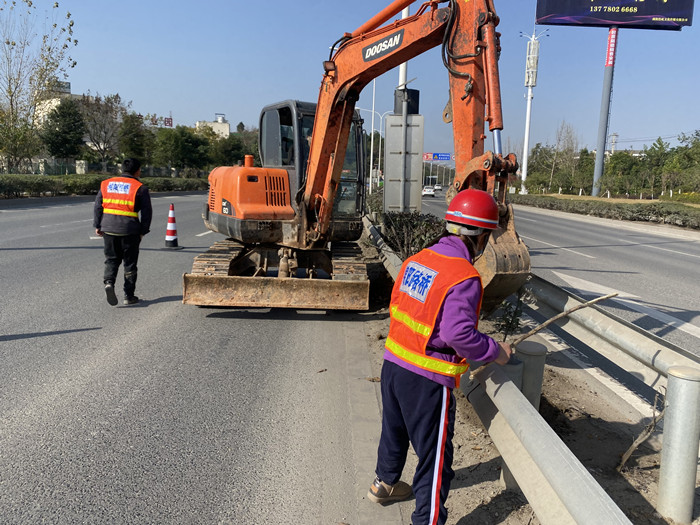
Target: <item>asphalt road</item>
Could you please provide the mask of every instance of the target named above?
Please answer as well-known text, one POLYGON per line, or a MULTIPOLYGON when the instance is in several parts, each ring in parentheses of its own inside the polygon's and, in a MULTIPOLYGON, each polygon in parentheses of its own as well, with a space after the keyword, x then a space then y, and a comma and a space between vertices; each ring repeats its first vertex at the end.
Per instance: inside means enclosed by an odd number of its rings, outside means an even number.
MULTIPOLYGON (((700 356, 700 280, 697 275, 700 261, 700 232, 667 226, 611 220, 557 212, 522 206, 515 206, 516 229, 528 247, 531 256, 532 272, 554 284, 585 298, 592 298, 618 291, 618 297, 606 302, 603 306, 623 318, 695 354, 700 356)), ((443 217, 446 209, 443 193, 436 198, 422 198, 423 212, 443 217)))
POLYGON ((5 523, 402 523, 397 506, 384 508, 364 500, 373 472, 380 425, 376 384, 365 380, 371 374, 362 315, 281 310, 198 308, 181 304, 181 275, 190 269, 193 258, 221 236, 206 233, 200 214, 205 194, 185 196, 155 195, 153 228, 142 244, 137 291, 143 302, 135 306, 108 307, 102 286, 102 243, 91 228, 92 200, 84 198, 0 201, 0 479, 0 522, 5 523), (169 204, 174 203, 180 250, 165 250, 164 242, 169 204))

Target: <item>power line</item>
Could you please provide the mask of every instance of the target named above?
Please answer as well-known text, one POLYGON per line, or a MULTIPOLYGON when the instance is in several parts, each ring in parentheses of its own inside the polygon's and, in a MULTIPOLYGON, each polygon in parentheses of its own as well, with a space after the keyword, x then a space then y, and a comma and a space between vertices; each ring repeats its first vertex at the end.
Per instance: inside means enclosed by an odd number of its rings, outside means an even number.
POLYGON ((688 135, 692 134, 696 130, 688 132, 682 132, 675 134, 670 135, 649 137, 639 138, 628 138, 622 139, 618 138, 616 142, 619 143, 642 142, 651 142, 655 141, 659 138, 663 140, 672 139, 676 139, 684 134, 688 135))

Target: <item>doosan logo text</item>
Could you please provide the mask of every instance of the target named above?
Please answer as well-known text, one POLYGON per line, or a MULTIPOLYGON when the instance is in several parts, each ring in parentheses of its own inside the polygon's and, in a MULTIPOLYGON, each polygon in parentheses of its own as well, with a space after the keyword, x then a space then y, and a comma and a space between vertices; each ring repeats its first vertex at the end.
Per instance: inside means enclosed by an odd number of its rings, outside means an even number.
POLYGON ((401 45, 404 31, 403 29, 393 34, 380 41, 363 48, 363 58, 365 62, 377 59, 388 54, 401 45))

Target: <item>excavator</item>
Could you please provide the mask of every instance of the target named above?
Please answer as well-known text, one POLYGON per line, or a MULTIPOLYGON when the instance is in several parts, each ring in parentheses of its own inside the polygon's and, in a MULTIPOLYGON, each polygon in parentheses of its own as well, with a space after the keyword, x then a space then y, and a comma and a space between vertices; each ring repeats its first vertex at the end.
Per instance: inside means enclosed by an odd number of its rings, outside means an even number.
POLYGON ((502 155, 499 136, 503 127, 498 66, 500 38, 494 0, 430 0, 421 5, 413 16, 391 21, 414 0, 396 0, 353 32, 344 34, 332 45, 329 59, 323 62, 324 72, 316 104, 289 100, 266 107, 261 111, 259 143, 262 167, 254 167, 254 158, 248 154, 243 165, 216 168, 209 174, 209 197, 202 214, 206 227, 227 237, 194 259, 192 272, 184 275, 183 303, 204 306, 275 307, 306 309, 368 310, 369 304, 369 280, 357 240, 361 237, 365 187, 362 121, 354 107, 364 87, 373 79, 428 50, 441 46, 441 56, 449 77, 449 97, 442 119, 453 126, 456 175, 445 196, 448 202, 461 190, 472 187, 490 192, 500 205, 499 228, 492 234, 487 249, 475 264, 481 275, 484 288, 483 312, 491 310, 517 290, 530 274, 530 260, 528 250, 515 231, 512 206, 506 202, 508 181, 518 168, 515 154, 502 155), (486 122, 494 135, 495 151, 484 151, 486 122))

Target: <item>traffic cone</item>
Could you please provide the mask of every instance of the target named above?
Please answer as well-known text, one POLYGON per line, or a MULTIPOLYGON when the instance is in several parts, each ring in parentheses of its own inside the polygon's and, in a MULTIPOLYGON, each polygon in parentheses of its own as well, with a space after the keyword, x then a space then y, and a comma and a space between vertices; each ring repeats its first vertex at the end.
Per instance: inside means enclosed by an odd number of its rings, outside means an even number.
POLYGON ((165 241, 165 247, 171 249, 182 249, 178 245, 176 223, 174 212, 174 206, 171 202, 170 206, 165 241))

